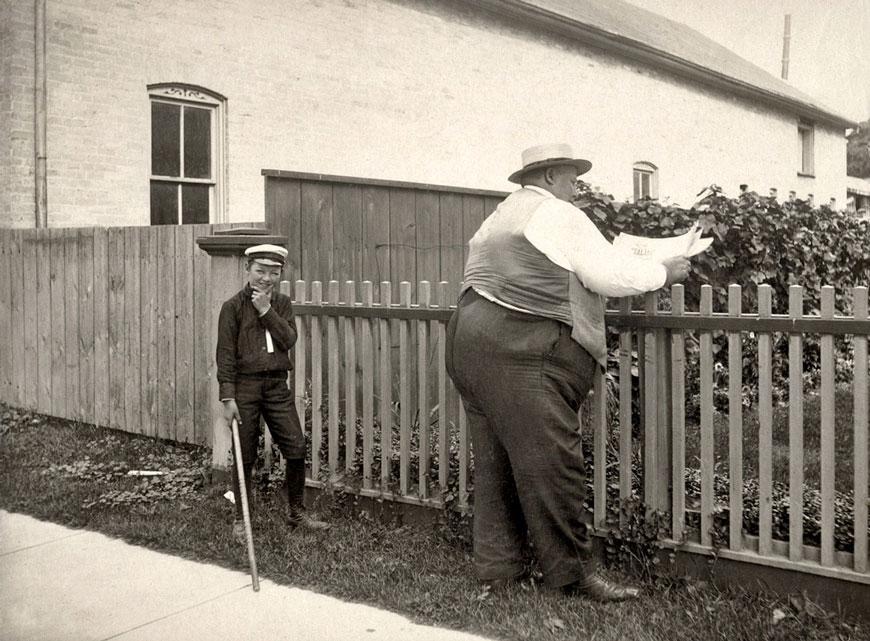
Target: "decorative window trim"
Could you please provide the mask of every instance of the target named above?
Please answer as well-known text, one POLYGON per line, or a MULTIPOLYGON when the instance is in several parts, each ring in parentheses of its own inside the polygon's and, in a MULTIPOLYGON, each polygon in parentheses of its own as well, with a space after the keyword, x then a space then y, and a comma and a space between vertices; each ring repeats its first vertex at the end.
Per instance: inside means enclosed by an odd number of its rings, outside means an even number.
POLYGON ((638 196, 638 190, 635 186, 635 181, 638 174, 645 174, 649 176, 649 198, 655 199, 659 199, 659 171, 657 166, 650 162, 646 161, 639 161, 632 164, 632 191, 634 202, 644 196, 638 196))
POLYGON ((149 104, 155 101, 176 104, 204 105, 211 108, 212 171, 213 179, 201 179, 182 177, 160 176, 149 173, 149 181, 159 181, 164 180, 178 183, 197 184, 214 184, 213 198, 210 204, 210 223, 226 222, 227 212, 226 113, 226 98, 218 93, 197 85, 171 82, 147 85, 149 104))

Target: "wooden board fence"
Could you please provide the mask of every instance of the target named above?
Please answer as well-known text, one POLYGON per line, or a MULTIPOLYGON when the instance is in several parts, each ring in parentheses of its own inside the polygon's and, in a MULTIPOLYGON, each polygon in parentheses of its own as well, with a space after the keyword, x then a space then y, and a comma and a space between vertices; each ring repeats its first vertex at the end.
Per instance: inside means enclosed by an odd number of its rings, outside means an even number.
MULTIPOLYGON (((211 307, 209 257, 195 246, 195 239, 228 225, 150 227, 0 230, 0 400, 8 404, 64 418, 177 441, 207 444, 212 440, 207 409, 214 384, 214 346, 206 330, 217 311, 211 307)), ((262 222, 244 225, 263 227, 262 222)))

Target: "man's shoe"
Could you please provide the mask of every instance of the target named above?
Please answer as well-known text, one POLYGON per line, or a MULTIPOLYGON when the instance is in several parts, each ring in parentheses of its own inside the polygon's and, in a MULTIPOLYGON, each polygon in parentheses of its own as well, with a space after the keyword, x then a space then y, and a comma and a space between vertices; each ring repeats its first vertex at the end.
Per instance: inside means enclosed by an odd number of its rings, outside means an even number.
POLYGON ((327 522, 315 519, 309 516, 304 512, 291 513, 291 514, 287 521, 289 526, 294 529, 296 528, 300 528, 317 531, 324 531, 330 529, 331 525, 327 522))
POLYGON ((587 577, 567 586, 565 590, 568 594, 583 596, 601 602, 615 602, 633 599, 639 596, 640 591, 637 587, 624 586, 608 581, 596 573, 592 573, 587 577))
POLYGON ((234 540, 238 543, 245 545, 247 544, 247 540, 245 526, 243 520, 237 520, 234 520, 232 528, 232 535, 234 540))

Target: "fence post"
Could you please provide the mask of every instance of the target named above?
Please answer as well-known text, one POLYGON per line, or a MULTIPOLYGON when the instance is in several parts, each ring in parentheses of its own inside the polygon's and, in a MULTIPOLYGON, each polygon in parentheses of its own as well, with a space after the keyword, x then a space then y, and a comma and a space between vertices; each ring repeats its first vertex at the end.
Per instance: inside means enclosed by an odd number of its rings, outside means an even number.
MULTIPOLYGON (((741 550, 743 546, 742 521, 743 448, 742 393, 742 337, 740 331, 728 332, 729 393, 729 478, 730 482, 729 501, 729 548, 733 550, 741 550)), ((729 316, 739 318, 742 313, 742 289, 740 285, 730 284, 728 290, 728 304, 729 316)))
MULTIPOLYGON (((659 410, 658 351, 657 331, 647 330, 643 333, 644 357, 642 365, 644 372, 644 427, 643 458, 644 502, 650 511, 659 508, 659 477, 658 465, 659 410)), ((658 292, 650 292, 644 296, 644 311, 647 316, 656 316, 658 303, 658 292)))

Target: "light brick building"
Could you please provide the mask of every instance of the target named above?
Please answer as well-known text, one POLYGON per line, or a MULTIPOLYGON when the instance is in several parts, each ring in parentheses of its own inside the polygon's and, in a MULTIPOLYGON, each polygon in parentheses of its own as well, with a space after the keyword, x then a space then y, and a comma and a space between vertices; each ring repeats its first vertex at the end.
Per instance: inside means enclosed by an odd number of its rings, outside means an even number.
POLYGON ((854 123, 690 29, 618 0, 476 0, 470 3, 445 0, 40 0, 0 4, 0 121, 0 227, 145 225, 159 221, 251 221, 264 219, 263 168, 500 190, 511 189, 505 178, 518 166, 520 149, 539 142, 568 141, 594 165, 587 179, 622 200, 642 190, 688 207, 700 189, 714 182, 735 194, 740 183, 765 194, 772 187, 821 202, 846 200, 845 129, 854 123), (36 158, 44 155, 44 173, 36 158))

